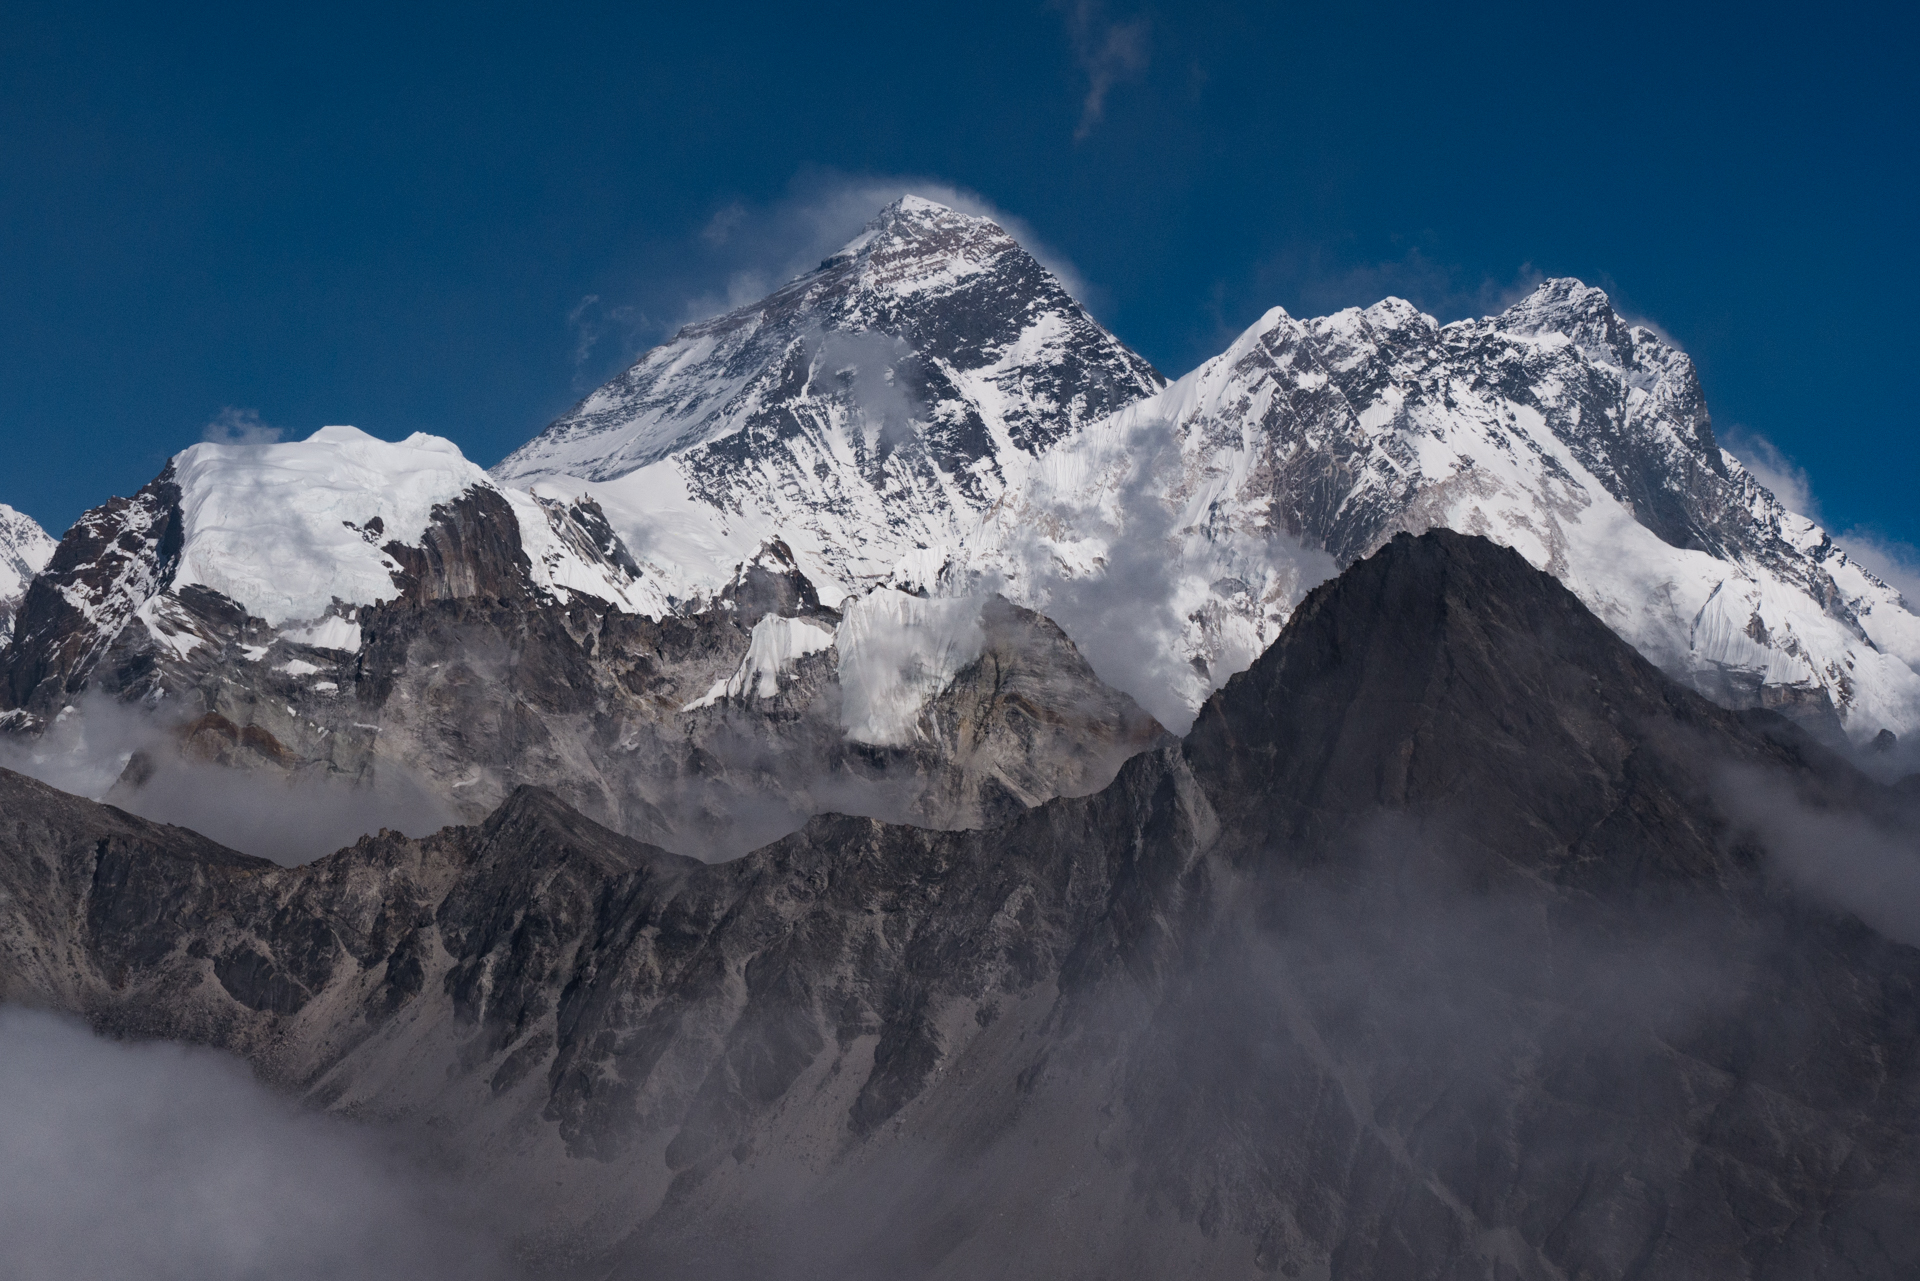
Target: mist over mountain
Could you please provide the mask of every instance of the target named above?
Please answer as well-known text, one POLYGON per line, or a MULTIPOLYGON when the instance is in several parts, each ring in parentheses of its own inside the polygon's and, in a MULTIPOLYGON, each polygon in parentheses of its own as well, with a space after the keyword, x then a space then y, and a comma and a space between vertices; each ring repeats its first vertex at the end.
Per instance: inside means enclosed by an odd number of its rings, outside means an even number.
MULTIPOLYGON (((242 1057, 265 1086, 217 1152, 191 1107, 169 1122, 200 1163, 257 1163, 314 1212, 252 1252, 155 1247, 210 1276, 276 1266, 334 1214, 342 1269, 407 1274, 423 1242, 467 1239, 470 1271, 576 1277, 1902 1277, 1915 1271, 1920 1200, 1920 614, 1720 445, 1690 358, 1578 280, 1549 279, 1499 315, 1442 325, 1399 299, 1303 321, 1275 308, 1202 367, 1169 384, 992 220, 907 196, 841 250, 758 303, 685 327, 488 472, 430 434, 387 443, 352 428, 200 443, 54 540, 0 508, 0 1000, 75 1016, 111 1041, 178 1041, 242 1057), (310 1195, 269 1153, 305 1144, 346 1190, 310 1195), (350 1132, 273 1110, 282 1097, 374 1127, 350 1132), (401 1205, 378 1191, 422 1168, 433 1193, 401 1205)), ((144 1057, 32 1014, 7 1072, 65 1060, 129 1089, 201 1099, 230 1059, 144 1057)), ((0 1267, 88 1270, 98 1250, 7 1254, 0 1267)), ((77 1152, 72 1181, 141 1177, 77 1152)), ((103 1109, 100 1151, 138 1116, 103 1109)))
POLYGON ((596 1276, 1018 1275, 1897 1276, 1911 1268, 1920 1086, 1919 953, 1868 928, 1741 825, 1715 792, 1726 769, 1747 769, 1806 810, 1911 840, 1914 799, 1869 781, 1772 712, 1728 713, 1663 677, 1550 578, 1485 540, 1441 532, 1395 540, 1304 600, 1273 649, 1211 699, 1185 741, 1134 757, 1100 793, 1046 803, 993 828, 950 833, 830 816, 747 858, 706 866, 607 832, 539 789, 521 789, 484 823, 413 840, 391 832, 300 868, 282 869, 5 774, 6 998, 79 1010, 114 1035, 186 1037, 245 1053, 268 1079, 343 1112, 423 1120, 477 1187, 517 1196, 514 1229, 534 1257, 592 1259, 596 1276))

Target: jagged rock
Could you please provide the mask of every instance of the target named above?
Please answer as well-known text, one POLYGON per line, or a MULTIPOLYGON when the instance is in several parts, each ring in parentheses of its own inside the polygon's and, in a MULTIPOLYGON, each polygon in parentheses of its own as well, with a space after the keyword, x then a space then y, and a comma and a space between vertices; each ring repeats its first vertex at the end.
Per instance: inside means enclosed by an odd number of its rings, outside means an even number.
POLYGON ((1191 706, 1273 640, 1300 595, 1302 548, 1344 567, 1399 532, 1444 527, 1496 539, 1563 581, 1599 616, 1661 667, 1727 706, 1765 706, 1863 742, 1880 726, 1920 727, 1920 621, 1896 591, 1856 564, 1814 520, 1788 510, 1716 441, 1692 361, 1657 333, 1622 319, 1599 289, 1553 279, 1500 315, 1442 325, 1398 298, 1312 320, 1272 309, 1219 355, 1165 390, 1056 444, 953 558, 960 569, 993 574, 1012 598, 1051 614, 1051 600, 1114 553, 1165 566, 1157 582, 1165 618, 1152 620, 1161 647, 1201 667, 1182 692, 1191 706))
POLYGON ((930 665, 914 648, 928 623, 879 600, 857 609, 862 655, 835 653, 842 615, 823 603, 784 542, 769 541, 711 596, 645 615, 632 608, 647 578, 590 497, 562 502, 499 489, 443 442, 420 438, 392 446, 337 427, 310 440, 240 457, 181 455, 192 482, 183 492, 174 465, 133 500, 115 500, 79 521, 28 596, 17 641, 0 654, 0 703, 16 710, 3 728, 32 739, 91 694, 146 717, 111 799, 164 816, 181 781, 167 766, 176 754, 202 763, 427 798, 422 813, 481 819, 522 782, 552 787, 585 812, 626 832, 700 854, 740 854, 828 807, 957 828, 999 819, 1014 805, 1094 790, 1160 730, 1129 698, 1108 689, 1050 622, 987 599, 962 603, 951 650, 930 665), (233 548, 224 525, 197 537, 190 514, 240 502, 220 470, 298 474, 304 466, 326 478, 285 546, 233 548), (367 461, 414 471, 392 494, 364 476, 367 461), (858 726, 846 720, 844 676, 864 700, 858 726), (375 507, 388 514, 334 522, 337 512, 375 507), (272 602, 264 615, 226 591, 272 602))

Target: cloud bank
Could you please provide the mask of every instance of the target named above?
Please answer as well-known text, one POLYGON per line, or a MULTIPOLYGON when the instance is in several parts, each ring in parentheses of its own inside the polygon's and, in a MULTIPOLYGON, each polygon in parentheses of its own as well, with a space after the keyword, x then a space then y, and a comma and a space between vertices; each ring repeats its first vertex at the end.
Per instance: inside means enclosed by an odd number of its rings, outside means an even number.
POLYGON ((361 784, 316 770, 291 777, 264 771, 230 768, 182 756, 173 726, 100 695, 89 695, 36 741, 0 742, 0 765, 72 794, 106 802, 150 820, 188 828, 231 848, 289 866, 310 862, 385 827, 420 837, 457 820, 451 809, 393 763, 383 763, 373 780, 361 784))
POLYGON ((0 1007, 0 1274, 39 1281, 331 1281, 502 1281, 512 1275, 488 1218, 387 1134, 306 1112, 256 1082, 243 1062, 222 1054, 168 1043, 122 1044, 103 1040, 75 1022, 42 1012, 0 1007))

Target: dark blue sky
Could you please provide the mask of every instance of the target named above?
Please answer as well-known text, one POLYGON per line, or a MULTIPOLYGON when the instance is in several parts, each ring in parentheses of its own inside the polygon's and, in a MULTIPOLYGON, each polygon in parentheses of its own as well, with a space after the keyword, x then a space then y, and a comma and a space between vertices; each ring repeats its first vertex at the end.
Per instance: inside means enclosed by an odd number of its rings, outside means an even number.
POLYGON ((1669 332, 1699 360, 1716 423, 1764 436, 1806 468, 1829 523, 1920 542, 1912 355, 1920 343, 1915 227, 1916 18, 1896 6, 1138 4, 420 7, 80 7, 12 3, 0 34, 0 496, 58 531, 86 506, 137 487, 230 407, 297 434, 340 421, 389 437, 428 429, 490 465, 643 347, 858 227, 860 200, 905 178, 955 185, 1012 215, 1079 273, 1098 317, 1171 375, 1211 355, 1270 304, 1309 314, 1398 292, 1447 320, 1493 308, 1534 273, 1578 275, 1669 332))

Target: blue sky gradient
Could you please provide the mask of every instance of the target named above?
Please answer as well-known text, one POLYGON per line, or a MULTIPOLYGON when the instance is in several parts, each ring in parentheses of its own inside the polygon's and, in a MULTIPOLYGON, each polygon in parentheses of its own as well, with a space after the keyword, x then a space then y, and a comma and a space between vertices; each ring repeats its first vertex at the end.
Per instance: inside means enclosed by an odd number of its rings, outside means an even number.
POLYGON ((1772 443, 1783 478, 1800 472, 1828 523, 1900 543, 1920 543, 1920 449, 1910 376, 1920 335, 1915 230, 1915 13, 1882 7, 1114 3, 928 5, 311 8, 201 5, 193 11, 12 3, 0 39, 0 496, 57 531, 107 494, 131 492, 214 423, 264 423, 297 435, 339 421, 388 437, 431 430, 489 465, 678 323, 754 295, 853 232, 887 192, 954 190, 1013 219, 1080 283, 1096 316, 1172 376, 1213 354, 1270 305, 1309 315, 1398 293, 1446 320, 1493 309, 1540 274, 1581 276, 1694 354, 1722 432, 1772 443))

